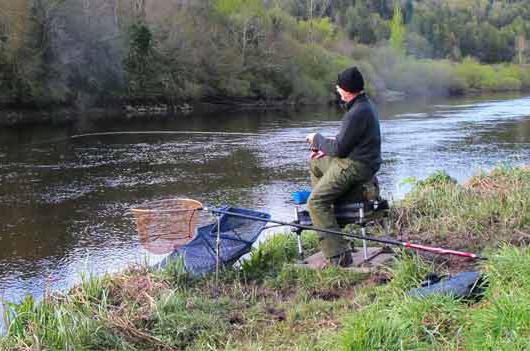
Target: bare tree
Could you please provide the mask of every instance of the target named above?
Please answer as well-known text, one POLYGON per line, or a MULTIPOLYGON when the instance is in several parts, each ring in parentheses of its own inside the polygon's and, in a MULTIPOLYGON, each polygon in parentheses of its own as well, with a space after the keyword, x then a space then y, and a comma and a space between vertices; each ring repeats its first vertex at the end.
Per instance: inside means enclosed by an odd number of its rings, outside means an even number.
POLYGON ((522 34, 517 36, 516 41, 516 45, 517 59, 519 64, 524 64, 525 62, 525 54, 527 47, 527 42, 525 36, 522 34))
POLYGON ((15 1, 11 0, 0 0, 0 20, 3 24, 6 32, 7 38, 8 55, 11 59, 15 58, 18 51, 23 47, 28 28, 28 23, 31 11, 31 5, 30 0, 19 0, 15 1))
POLYGON ((310 43, 314 43, 314 29, 313 22, 315 18, 319 19, 325 16, 326 13, 332 4, 334 0, 309 0, 308 4, 308 16, 310 23, 310 33, 309 35, 310 39, 310 43))

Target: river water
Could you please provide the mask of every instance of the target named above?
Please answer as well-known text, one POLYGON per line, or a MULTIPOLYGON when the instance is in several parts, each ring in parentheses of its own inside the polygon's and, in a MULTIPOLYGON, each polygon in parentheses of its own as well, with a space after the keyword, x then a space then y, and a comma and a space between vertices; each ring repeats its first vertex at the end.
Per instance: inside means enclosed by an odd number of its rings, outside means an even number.
MULTIPOLYGON (((72 127, 42 127, 0 130, 0 296, 9 301, 17 301, 27 293, 39 297, 46 291, 63 290, 78 281, 80 272, 100 274, 119 270, 132 263, 155 262, 162 257, 148 254, 140 245, 132 219, 127 213, 131 206, 151 200, 186 196, 212 205, 229 204, 266 211, 278 219, 291 220, 290 192, 308 187, 306 134, 315 131, 330 135, 334 134, 339 126, 340 111, 332 109, 292 112, 268 112, 218 113, 167 120, 153 119, 83 121, 72 127), (254 135, 214 135, 185 133, 180 135, 130 135, 89 137, 71 140, 57 140, 73 134, 103 131, 148 131, 152 130, 250 133, 254 135)), ((428 102, 407 102, 381 106, 384 162, 380 175, 383 192, 390 198, 400 198, 408 190, 402 180, 410 177, 421 178, 436 170, 444 170, 459 180, 464 180, 482 169, 489 169, 500 163, 513 164, 530 164, 530 97, 510 96, 506 97, 478 97, 456 100, 428 102)))

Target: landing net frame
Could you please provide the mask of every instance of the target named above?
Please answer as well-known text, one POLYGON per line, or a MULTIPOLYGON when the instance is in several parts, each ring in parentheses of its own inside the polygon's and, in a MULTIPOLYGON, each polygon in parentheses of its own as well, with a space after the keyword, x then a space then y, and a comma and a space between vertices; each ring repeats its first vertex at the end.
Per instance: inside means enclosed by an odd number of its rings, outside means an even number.
POLYGON ((155 254, 166 254, 185 245, 194 238, 199 220, 199 213, 204 207, 202 203, 196 200, 185 198, 174 198, 147 202, 131 209, 142 246, 148 251, 155 254))

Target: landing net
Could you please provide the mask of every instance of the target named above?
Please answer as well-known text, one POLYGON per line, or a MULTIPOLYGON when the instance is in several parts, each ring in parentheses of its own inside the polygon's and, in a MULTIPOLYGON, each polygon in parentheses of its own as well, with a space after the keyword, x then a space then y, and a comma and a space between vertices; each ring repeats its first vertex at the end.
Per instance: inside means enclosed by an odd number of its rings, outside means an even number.
MULTIPOLYGON (((197 236, 192 241, 176 250, 160 263, 157 267, 162 268, 176 260, 182 260, 186 271, 192 275, 201 275, 215 271, 217 264, 216 249, 217 245, 216 241, 218 235, 220 239, 219 246, 219 264, 223 267, 230 267, 244 255, 250 252, 252 247, 267 224, 260 221, 223 214, 213 223, 199 228, 197 236)), ((269 214, 248 209, 228 207, 223 207, 222 210, 233 214, 257 217, 266 220, 271 219, 269 214)))

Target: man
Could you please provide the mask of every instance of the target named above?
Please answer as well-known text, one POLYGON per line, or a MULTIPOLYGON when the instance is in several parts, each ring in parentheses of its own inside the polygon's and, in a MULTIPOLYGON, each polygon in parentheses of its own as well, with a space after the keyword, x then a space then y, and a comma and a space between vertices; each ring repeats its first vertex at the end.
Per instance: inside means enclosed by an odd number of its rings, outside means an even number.
MULTIPOLYGON (((336 200, 353 188, 371 180, 380 167, 382 161, 381 156, 381 137, 378 113, 375 107, 364 91, 364 80, 362 75, 356 67, 352 67, 339 74, 336 89, 346 107, 347 111, 343 117, 340 131, 335 138, 326 138, 317 133, 307 135, 307 141, 311 146, 312 151, 310 165, 311 179, 313 190, 308 202, 308 207, 314 226, 322 228, 341 231, 333 211, 333 206, 336 200)), ((332 265, 347 266, 352 264, 351 248, 348 241, 341 237, 323 233, 319 233, 322 252, 332 265)))

